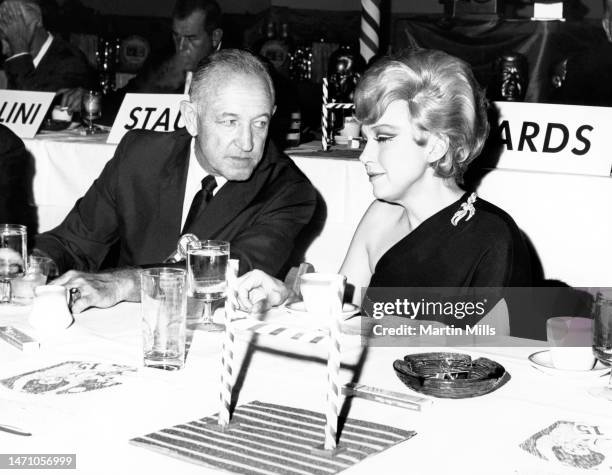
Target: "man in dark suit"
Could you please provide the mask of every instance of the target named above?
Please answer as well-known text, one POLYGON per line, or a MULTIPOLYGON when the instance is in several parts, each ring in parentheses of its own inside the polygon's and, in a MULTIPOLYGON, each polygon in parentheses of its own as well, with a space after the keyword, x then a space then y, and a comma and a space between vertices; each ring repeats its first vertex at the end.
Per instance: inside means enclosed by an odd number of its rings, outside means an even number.
MULTIPOLYGON (((112 124, 126 93, 150 93, 183 94, 187 73, 195 70, 199 62, 220 48, 224 30, 220 29, 221 10, 216 0, 177 0, 172 13, 172 35, 174 50, 173 54, 150 58, 141 71, 122 88, 107 95, 104 100, 103 115, 102 121, 112 124)), ((84 91, 82 87, 62 91, 61 105, 67 107, 74 112, 79 112, 84 91)))
POLYGON ((32 193, 32 182, 34 171, 32 158, 26 150, 22 140, 4 125, 0 125, 0 223, 11 223, 27 225, 29 233, 35 232, 37 225, 36 209, 33 204, 32 193))
POLYGON ((271 79, 263 63, 247 51, 222 50, 213 55, 195 73, 189 100, 180 105, 187 129, 169 133, 133 131, 125 135, 112 159, 92 186, 59 226, 37 238, 37 251, 54 258, 61 271, 74 268, 58 279, 56 283, 79 289, 81 297, 72 309, 78 312, 90 306, 106 307, 123 300, 139 301, 139 272, 133 268, 89 275, 81 271, 98 272, 114 243, 119 245, 118 267, 139 266, 162 261, 175 250, 180 234, 192 232, 202 239, 217 239, 230 241, 232 256, 240 259, 240 272, 257 267, 277 276, 285 268, 299 233, 312 217, 316 202, 315 189, 286 155, 279 153, 267 139, 268 125, 274 112, 274 90, 271 79), (195 198, 200 190, 211 198, 205 206, 194 209, 195 198))
POLYGON ((7 76, 9 89, 31 90, 55 92, 63 88, 88 87, 93 84, 95 77, 84 56, 79 50, 61 39, 52 35, 44 28, 40 6, 36 0, 5 0, 0 6, 0 36, 7 58, 3 64, 7 76))

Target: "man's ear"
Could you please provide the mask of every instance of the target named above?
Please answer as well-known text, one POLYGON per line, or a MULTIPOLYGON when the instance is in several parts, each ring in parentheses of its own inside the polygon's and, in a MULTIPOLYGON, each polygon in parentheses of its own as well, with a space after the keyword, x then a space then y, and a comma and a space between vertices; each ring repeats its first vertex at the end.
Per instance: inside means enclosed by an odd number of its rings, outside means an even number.
POLYGON ((185 100, 180 102, 180 111, 182 116, 185 123, 185 126, 190 135, 194 137, 198 135, 198 122, 197 105, 189 101, 185 100))
POLYGON ((444 157, 448 151, 449 147, 449 141, 446 135, 433 134, 429 134, 427 148, 428 152, 428 156, 427 158, 429 163, 434 163, 444 157))
POLYGON ((223 36, 223 30, 219 28, 213 30, 211 37, 212 44, 213 50, 217 50, 220 46, 223 36))

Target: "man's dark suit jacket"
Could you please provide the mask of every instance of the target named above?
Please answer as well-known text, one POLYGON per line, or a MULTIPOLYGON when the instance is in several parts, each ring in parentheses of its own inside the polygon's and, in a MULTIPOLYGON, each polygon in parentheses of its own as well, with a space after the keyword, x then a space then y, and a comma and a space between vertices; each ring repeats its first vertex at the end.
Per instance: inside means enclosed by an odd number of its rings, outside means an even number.
POLYGON ((30 54, 21 55, 4 62, 4 68, 7 76, 9 89, 29 90, 55 92, 61 88, 92 87, 95 82, 95 76, 82 52, 57 36, 54 36, 51 45, 37 67, 34 67, 33 58, 30 54))
MULTIPOLYGON (((191 137, 184 128, 171 133, 134 130, 125 135, 115 153, 98 178, 58 227, 37 237, 36 247, 54 259, 62 271, 70 269, 99 271, 113 243, 119 242, 118 266, 135 266, 161 262, 176 249, 181 230, 181 219, 191 137)), ((316 192, 308 180, 287 156, 280 153, 269 143, 262 159, 249 180, 243 182, 227 181, 186 232, 193 232, 201 239, 214 239, 230 241, 232 257, 240 258, 240 273, 256 268, 277 276, 287 263, 299 233, 312 217, 316 202, 316 192)))
POLYGON ((34 172, 33 159, 26 150, 22 140, 4 125, 0 125, 0 222, 27 225, 30 236, 36 232, 37 224, 36 209, 33 204, 32 191, 32 181, 34 172))

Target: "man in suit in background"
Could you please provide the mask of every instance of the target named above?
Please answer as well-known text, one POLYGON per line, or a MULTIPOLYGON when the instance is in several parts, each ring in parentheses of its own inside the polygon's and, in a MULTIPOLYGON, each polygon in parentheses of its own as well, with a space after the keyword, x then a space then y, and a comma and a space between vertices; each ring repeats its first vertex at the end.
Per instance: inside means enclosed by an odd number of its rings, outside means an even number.
MULTIPOLYGON (((195 70, 199 62, 220 48, 224 30, 220 29, 221 9, 215 0, 178 0, 175 5, 172 16, 172 32, 175 51, 168 57, 150 60, 139 74, 128 82, 126 86, 106 96, 104 100, 103 114, 105 122, 112 123, 126 93, 183 93, 187 72, 195 70)), ((62 91, 63 95, 61 105, 66 106, 73 112, 79 111, 84 90, 82 87, 62 91)))
POLYGON ((36 243, 37 252, 54 258, 61 272, 72 269, 55 282, 70 288, 78 287, 81 297, 72 309, 77 312, 92 306, 107 307, 123 300, 139 301, 139 271, 125 266, 138 266, 161 262, 175 250, 180 235, 191 231, 201 239, 217 239, 231 242, 231 256, 240 259, 240 273, 258 267, 273 275, 279 275, 285 270, 299 233, 312 217, 316 203, 316 193, 309 181, 286 155, 279 153, 267 138, 269 123, 274 112, 275 93, 271 78, 264 64, 250 53, 238 50, 222 50, 212 55, 195 73, 189 100, 180 106, 187 128, 170 134, 136 130, 125 135, 112 159, 92 186, 58 227, 39 236, 36 243), (110 249, 115 244, 119 245, 118 270, 104 273, 84 273, 100 271, 110 249), (196 204, 198 194, 206 197, 200 206, 196 204))
POLYGON ((93 84, 95 77, 84 55, 76 48, 48 32, 43 25, 41 9, 38 0, 4 0, 0 6, 0 34, 3 50, 7 58, 4 63, 9 89, 31 90, 55 92, 63 88, 88 87, 93 84))
POLYGON ((34 171, 33 160, 27 151, 21 139, 5 126, 0 124, 0 223, 11 223, 27 225, 29 234, 33 236, 37 228, 37 220, 36 209, 33 204, 32 193, 32 183, 34 171))

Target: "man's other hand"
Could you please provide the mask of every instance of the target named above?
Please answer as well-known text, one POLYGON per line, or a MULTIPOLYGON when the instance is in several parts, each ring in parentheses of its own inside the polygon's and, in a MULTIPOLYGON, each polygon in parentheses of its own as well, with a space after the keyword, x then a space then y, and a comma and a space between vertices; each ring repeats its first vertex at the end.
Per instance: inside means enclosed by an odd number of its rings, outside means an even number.
POLYGON ((132 301, 136 302, 140 300, 140 269, 122 269, 104 273, 89 273, 74 271, 69 271, 53 281, 52 284, 62 285, 68 289, 76 288, 79 292, 80 297, 73 302, 72 313, 80 313, 91 307, 107 308, 123 301, 132 301))
POLYGON ((67 88, 59 89, 56 94, 61 95, 61 107, 68 107, 68 110, 73 113, 79 113, 81 110, 82 99, 84 94, 87 91, 81 87, 77 87, 75 88, 67 88))

